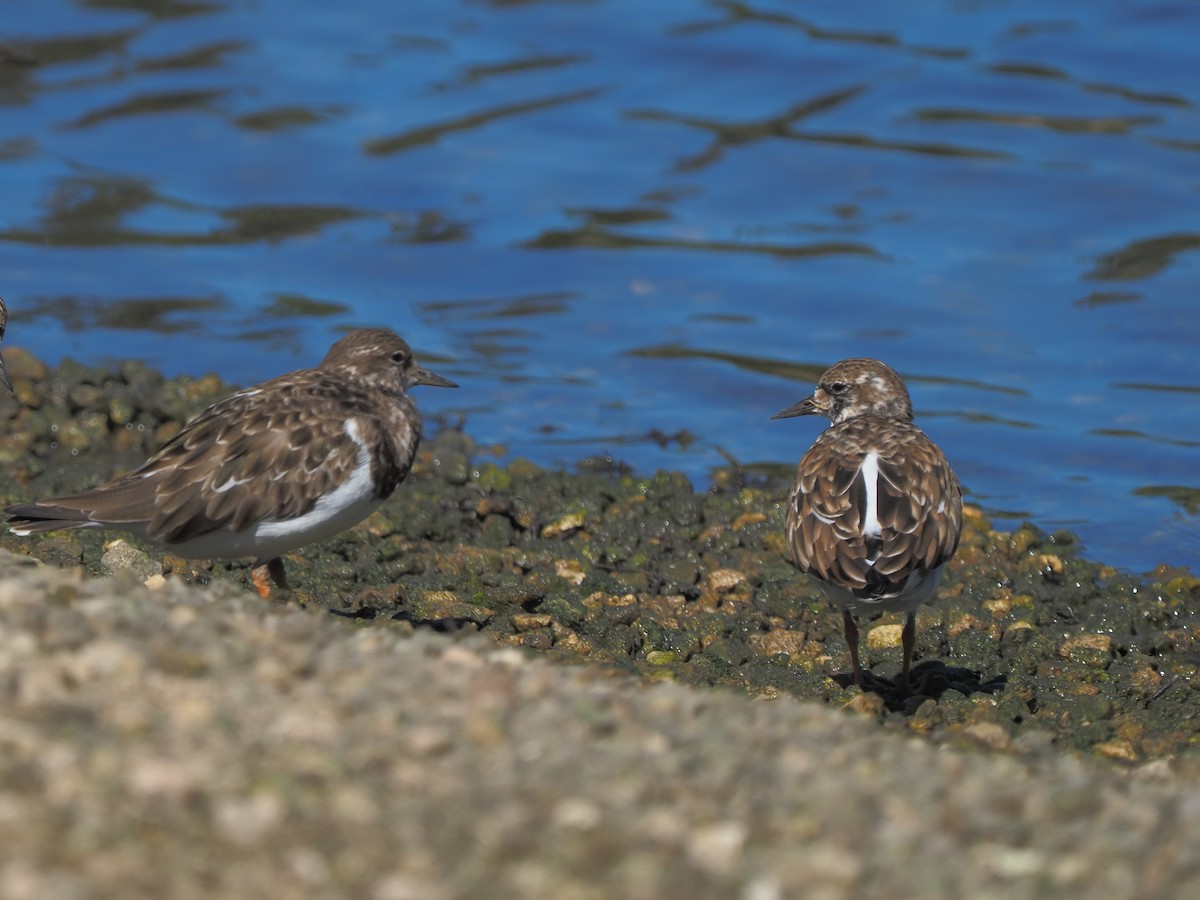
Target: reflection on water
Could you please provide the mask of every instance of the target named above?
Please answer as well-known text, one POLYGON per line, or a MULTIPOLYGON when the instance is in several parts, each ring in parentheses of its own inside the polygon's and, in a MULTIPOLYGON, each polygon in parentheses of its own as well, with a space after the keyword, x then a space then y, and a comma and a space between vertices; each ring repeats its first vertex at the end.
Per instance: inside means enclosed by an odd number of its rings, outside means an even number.
POLYGON ((235 120, 235 124, 244 129, 271 132, 316 125, 343 115, 348 111, 345 106, 331 105, 314 109, 300 106, 286 106, 267 109, 238 116, 235 120))
POLYGON ((1200 385, 1155 384, 1131 382, 1116 382, 1111 386, 1116 389, 1127 390, 1170 393, 1200 394, 1200 385))
POLYGON ((1091 292, 1086 296, 1075 301, 1075 305, 1081 307, 1093 307, 1111 304, 1136 302, 1143 299, 1143 295, 1134 292, 1112 291, 1091 292))
POLYGON ((767 416, 807 392, 828 363, 855 354, 881 357, 907 377, 921 421, 950 455, 972 498, 998 517, 1078 528, 1094 554, 1128 568, 1195 562, 1200 514, 1194 452, 1200 441, 1200 320, 1193 311, 1197 253, 1195 170, 1200 134, 1194 43, 1200 7, 1185 0, 1154 5, 1018 0, 999 4, 694 0, 558 2, 430 0, 271 4, 43 0, 7 8, 0 38, 0 287, 12 314, 7 339, 50 359, 136 356, 172 372, 214 370, 245 384, 318 360, 338 332, 360 324, 390 324, 465 389, 430 401, 451 419, 462 412, 473 435, 549 465, 615 452, 639 471, 678 467, 700 482, 731 459, 757 473, 785 478, 821 423, 774 427, 767 416))
POLYGON ((220 298, 199 298, 169 297, 114 300, 91 298, 62 297, 35 299, 26 306, 26 314, 32 319, 48 316, 66 330, 96 333, 96 329, 147 330, 163 335, 184 332, 194 333, 208 319, 227 308, 229 304, 220 298))
POLYGON ((202 112, 216 110, 218 101, 228 96, 228 92, 221 90, 199 90, 195 91, 176 91, 139 95, 117 104, 92 111, 65 125, 68 128, 85 128, 123 117, 181 112, 202 112))
POLYGON ((1159 435, 1152 435, 1136 429, 1097 428, 1092 430, 1093 434, 1124 439, 1132 438, 1179 447, 1200 447, 1200 440, 1188 440, 1159 435))
POLYGON ((535 54, 494 63, 467 65, 455 78, 435 84, 438 89, 447 90, 472 86, 491 78, 528 72, 541 69, 552 69, 574 65, 587 61, 587 56, 579 54, 541 55, 535 54))
POLYGON ((452 300, 423 304, 423 311, 430 316, 439 316, 445 319, 457 320, 462 318, 481 319, 519 318, 562 313, 566 311, 573 294, 562 292, 511 298, 452 300))
POLYGON ((1082 132, 1118 134, 1126 134, 1139 127, 1158 123, 1160 118, 1152 116, 1101 117, 1082 117, 995 113, 964 109, 924 109, 914 111, 914 117, 922 121, 942 123, 957 122, 976 122, 1023 127, 1043 128, 1066 133, 1082 132))
MULTIPOLYGON (((1184 97, 1173 93, 1151 93, 1137 90, 1117 84, 1089 82, 1077 82, 1083 90, 1103 94, 1108 94, 1147 104, 1161 104, 1188 107, 1189 103, 1184 97)), ((1066 71, 1048 65, 1015 62, 994 64, 990 68, 994 73, 1053 79, 1068 82, 1076 82, 1066 71)))
POLYGON ((766 374, 785 379, 802 382, 813 387, 828 365, 821 363, 792 363, 776 360, 769 360, 742 354, 692 348, 679 345, 660 345, 649 347, 640 347, 628 351, 628 356, 664 360, 690 359, 711 360, 729 364, 748 371, 766 374))
POLYGON ((280 240, 319 231, 326 226, 364 216, 362 212, 342 207, 300 206, 248 206, 213 210, 158 194, 146 181, 130 178, 93 176, 64 178, 50 185, 51 192, 44 201, 45 212, 37 228, 20 226, 0 231, 0 240, 45 245, 90 246, 145 244, 179 245, 236 244, 280 240), (186 232, 128 228, 122 222, 137 215, 160 215, 165 211, 182 218, 213 222, 206 231, 186 232))
MULTIPOLYGON (((677 345, 659 345, 628 350, 630 356, 655 359, 702 359, 723 362, 748 371, 768 374, 778 378, 801 382, 809 388, 813 387, 831 362, 796 363, 712 350, 707 350, 677 345)), ((1028 392, 1020 388, 999 384, 989 384, 977 380, 950 376, 927 376, 902 373, 906 384, 925 384, 967 388, 973 391, 995 392, 1016 397, 1028 396, 1028 392)), ((738 316, 716 317, 725 321, 745 321, 738 316)))
POLYGON ((1010 156, 1002 152, 926 141, 915 142, 882 139, 862 134, 834 134, 816 131, 801 131, 798 126, 805 119, 832 110, 853 99, 866 90, 863 84, 821 95, 794 105, 778 115, 744 122, 727 122, 673 114, 659 110, 632 110, 625 114, 630 118, 682 125, 710 132, 713 136, 710 146, 699 153, 679 159, 674 165, 675 172, 686 172, 701 169, 721 160, 729 149, 767 139, 784 139, 842 144, 854 147, 944 156, 999 160, 1006 159, 1010 156))
POLYGON ((351 312, 350 308, 343 303, 316 299, 297 294, 277 294, 271 303, 261 310, 262 315, 276 318, 315 317, 321 318, 343 316, 351 312))
POLYGON ((762 24, 794 30, 816 41, 840 42, 873 45, 890 48, 906 48, 923 55, 951 58, 965 56, 969 52, 963 49, 908 46, 896 35, 886 31, 874 31, 843 27, 835 28, 820 25, 794 15, 756 8, 748 4, 723 0, 715 0, 710 6, 723 15, 719 20, 690 23, 675 27, 674 32, 683 35, 692 35, 704 32, 728 29, 739 25, 762 24))
POLYGON ((1117 251, 1100 255, 1095 266, 1085 277, 1100 280, 1133 280, 1147 278, 1162 271, 1172 264, 1177 254, 1200 249, 1200 233, 1190 234, 1176 234, 1135 241, 1117 251))
POLYGON ((549 109, 559 105, 570 104, 589 99, 597 95, 596 90, 584 90, 494 107, 437 124, 418 127, 383 138, 372 138, 363 142, 363 149, 368 154, 380 156, 406 152, 438 141, 457 132, 474 130, 506 118, 520 116, 549 109))
POLYGON ((698 240, 628 235, 597 225, 585 224, 574 230, 558 229, 544 232, 524 245, 531 249, 597 248, 620 250, 624 249, 655 248, 726 253, 760 253, 787 259, 851 254, 869 256, 879 256, 874 249, 864 244, 849 242, 820 242, 805 244, 788 244, 739 241, 698 240))
POLYGON ((1136 488, 1133 493, 1138 496, 1161 498, 1166 498, 1177 504, 1187 513, 1194 516, 1200 514, 1200 488, 1180 486, 1166 486, 1155 485, 1136 488))

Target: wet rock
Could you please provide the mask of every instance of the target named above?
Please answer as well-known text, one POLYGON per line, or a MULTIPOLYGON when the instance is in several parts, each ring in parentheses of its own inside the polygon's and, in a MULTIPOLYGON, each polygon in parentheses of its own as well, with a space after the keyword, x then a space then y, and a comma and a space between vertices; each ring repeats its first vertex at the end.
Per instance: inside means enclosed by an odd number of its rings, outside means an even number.
POLYGON ((66 568, 83 565, 83 545, 76 538, 64 536, 56 536, 39 541, 33 550, 33 554, 37 559, 46 564, 58 568, 66 568))
POLYGON ((490 515, 483 519, 479 541, 482 546, 499 548, 510 546, 514 537, 514 527, 511 519, 501 515, 490 515))
POLYGON ((694 597, 698 595, 697 584, 700 577, 700 568, 698 560, 690 557, 683 557, 666 560, 664 565, 658 568, 657 574, 660 579, 659 593, 671 594, 676 593, 686 594, 694 597))
POLYGON ((1070 638, 1060 646, 1058 652, 1062 658, 1096 667, 1106 667, 1111 663, 1113 652, 1112 640, 1108 635, 1098 634, 1085 634, 1070 638))
POLYGON ((1139 761, 1139 757, 1133 746, 1129 741, 1122 740, 1104 741, 1096 746, 1096 750, 1100 755, 1107 758, 1131 763, 1139 761))
POLYGON ((407 602, 408 611, 414 621, 423 622, 436 622, 446 620, 473 622, 478 625, 486 624, 495 614, 494 610, 463 601, 456 593, 444 590, 416 592, 407 602))
POLYGON ((68 400, 74 411, 95 409, 106 404, 106 394, 104 388, 96 384, 79 383, 70 387, 67 393, 68 400))
POLYGON ((48 366, 21 347, 5 346, 3 352, 6 369, 15 386, 18 382, 23 381, 38 383, 44 383, 47 379, 50 371, 48 366))
POLYGON ((915 732, 925 735, 932 733, 934 729, 944 725, 945 718, 942 713, 942 708, 935 699, 928 697, 921 697, 919 701, 909 713, 908 727, 915 732))
POLYGON ((127 572, 138 580, 144 582, 153 577, 162 575, 162 563, 154 560, 146 553, 122 540, 115 540, 107 546, 101 560, 101 568, 104 573, 111 576, 121 572, 127 572))
POLYGON ((582 566, 578 560, 555 560, 555 574, 569 583, 575 586, 581 585, 586 577, 582 566))
POLYGON ((703 649, 704 654, 719 660, 731 667, 740 667, 749 661, 751 653, 745 643, 730 637, 723 637, 710 641, 703 649))
POLYGON ((1007 750, 1011 744, 1011 739, 1007 729, 997 723, 983 722, 970 725, 964 729, 963 733, 981 745, 991 750, 1007 750))
POLYGON ((584 622, 587 614, 586 609, 582 601, 575 597, 566 595, 549 595, 539 605, 540 610, 544 613, 551 616, 555 621, 560 622, 571 628, 576 628, 584 622))
POLYGON ((544 628, 548 628, 553 624, 553 620, 551 616, 546 614, 522 613, 518 613, 511 616, 512 623, 516 631, 521 632, 544 628))
POLYGON ((789 658, 798 657, 801 653, 805 645, 806 635, 804 631, 793 631, 782 628, 777 628, 763 634, 752 636, 751 641, 753 645, 757 647, 759 653, 765 656, 781 655, 789 658))
POLYGON ((875 718, 883 714, 885 710, 884 701, 880 695, 875 693, 859 693, 843 705, 844 710, 857 713, 868 718, 875 718))
POLYGON ((873 627, 867 634, 865 644, 868 649, 875 650, 900 647, 902 642, 903 624, 886 624, 873 627))
POLYGON ((705 580, 704 589, 717 594, 728 593, 739 585, 746 581, 746 575, 742 572, 728 568, 715 570, 709 573, 705 580))
POLYGON ((569 536, 582 529, 586 521, 586 515, 581 511, 574 511, 561 516, 545 525, 541 531, 541 537, 549 539, 556 539, 569 536))

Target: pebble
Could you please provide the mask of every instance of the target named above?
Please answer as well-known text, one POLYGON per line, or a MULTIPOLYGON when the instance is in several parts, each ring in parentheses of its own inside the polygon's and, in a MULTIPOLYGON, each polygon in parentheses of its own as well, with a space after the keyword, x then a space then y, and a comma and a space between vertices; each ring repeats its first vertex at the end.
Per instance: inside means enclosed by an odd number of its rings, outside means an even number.
POLYGON ((153 577, 162 578, 162 563, 153 559, 145 552, 129 544, 125 540, 117 539, 108 544, 101 559, 101 569, 110 576, 123 572, 128 572, 144 583, 153 577))
POLYGON ((903 624, 885 624, 876 626, 869 631, 866 638, 866 648, 873 650, 878 650, 899 647, 902 645, 903 624))

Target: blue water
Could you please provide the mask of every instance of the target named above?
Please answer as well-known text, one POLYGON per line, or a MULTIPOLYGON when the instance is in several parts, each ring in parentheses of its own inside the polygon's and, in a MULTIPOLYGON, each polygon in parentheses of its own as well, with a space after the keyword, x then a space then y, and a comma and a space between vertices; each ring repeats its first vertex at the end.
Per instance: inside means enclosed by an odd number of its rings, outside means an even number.
POLYGON ((171 373, 216 371, 242 384, 315 362, 343 328, 388 323, 463 390, 420 394, 424 410, 464 417, 472 436, 548 465, 608 452, 639 469, 682 468, 701 486, 726 454, 744 463, 795 463, 820 423, 767 417, 807 393, 821 367, 851 354, 882 357, 908 378, 920 422, 947 451, 972 498, 1006 525, 1022 519, 1079 532, 1090 555, 1130 570, 1197 562, 1200 500, 1200 317, 1194 311, 1200 255, 1200 4, 1193 2, 731 2, 600 0, 594 2, 205 0, 8 3, 0 25, 0 287, 11 313, 8 341, 50 360, 140 358, 171 373))

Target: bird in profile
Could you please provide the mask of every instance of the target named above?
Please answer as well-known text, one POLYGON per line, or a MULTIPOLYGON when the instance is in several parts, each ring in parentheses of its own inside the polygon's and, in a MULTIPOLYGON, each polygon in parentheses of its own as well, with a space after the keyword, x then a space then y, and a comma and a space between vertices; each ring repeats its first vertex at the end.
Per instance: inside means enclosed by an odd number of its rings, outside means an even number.
POLYGON ((139 535, 184 558, 255 558, 251 579, 262 597, 270 596, 270 582, 289 590, 281 554, 340 533, 368 516, 390 496, 411 469, 421 434, 422 418, 408 391, 415 385, 458 386, 418 365, 407 343, 389 329, 353 330, 334 344, 318 367, 299 370, 235 393, 202 411, 141 467, 86 492, 6 507, 9 526, 16 535, 83 527, 115 528, 139 535))
POLYGON ((962 500, 959 484, 943 452, 914 423, 909 393, 897 373, 879 360, 855 357, 837 363, 824 372, 813 394, 776 414, 775 419, 817 414, 829 418, 832 424, 820 434, 799 464, 786 515, 786 536, 795 566, 807 575, 828 600, 842 609, 855 684, 866 686, 859 656, 856 614, 880 611, 903 611, 901 687, 906 689, 915 640, 915 611, 934 595, 944 567, 956 551, 961 532, 962 500))
MULTIPOLYGON (((7 308, 2 298, 0 298, 0 341, 2 341, 5 333, 7 322, 7 308)), ((12 391, 12 383, 5 366, 4 361, 2 356, 0 356, 0 384, 2 384, 10 391, 12 391)))

